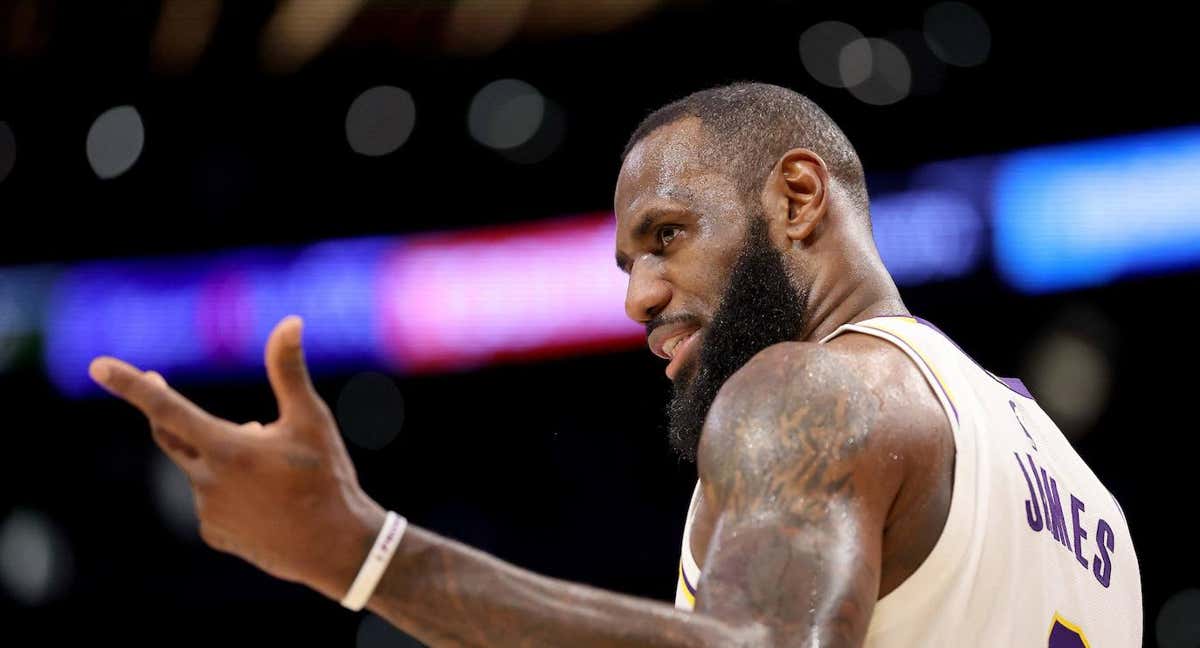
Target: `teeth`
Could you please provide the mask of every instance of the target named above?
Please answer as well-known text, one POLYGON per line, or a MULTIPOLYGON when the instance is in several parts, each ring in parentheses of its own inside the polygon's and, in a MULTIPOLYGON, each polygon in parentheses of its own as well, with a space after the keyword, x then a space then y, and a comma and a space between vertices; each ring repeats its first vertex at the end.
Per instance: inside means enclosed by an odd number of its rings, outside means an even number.
POLYGON ((679 335, 672 338, 664 343, 663 348, 664 353, 670 358, 673 358, 675 348, 676 348, 681 341, 690 337, 690 332, 689 334, 679 335))
POLYGON ((667 358, 672 358, 674 349, 678 342, 679 338, 678 337, 670 339, 664 344, 663 349, 664 353, 669 357, 667 358))

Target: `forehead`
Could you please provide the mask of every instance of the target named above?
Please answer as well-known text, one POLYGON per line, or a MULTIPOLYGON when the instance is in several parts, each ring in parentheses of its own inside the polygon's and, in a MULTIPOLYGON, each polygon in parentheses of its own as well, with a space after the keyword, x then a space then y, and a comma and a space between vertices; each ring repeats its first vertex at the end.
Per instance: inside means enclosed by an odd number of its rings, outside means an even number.
POLYGON ((687 117, 663 126, 651 132, 634 147, 624 161, 618 178, 614 200, 618 226, 643 210, 654 207, 675 207, 694 209, 706 203, 711 205, 726 198, 733 186, 726 177, 703 162, 702 153, 707 136, 698 117, 687 117))

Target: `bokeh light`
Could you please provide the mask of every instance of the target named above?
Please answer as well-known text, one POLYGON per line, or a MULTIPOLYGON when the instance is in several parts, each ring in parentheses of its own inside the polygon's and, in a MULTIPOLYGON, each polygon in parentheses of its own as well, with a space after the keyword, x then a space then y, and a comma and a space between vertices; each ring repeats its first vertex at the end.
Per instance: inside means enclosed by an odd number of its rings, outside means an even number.
POLYGON ((483 55, 493 52, 509 42, 523 25, 531 0, 507 0, 501 3, 490 0, 458 0, 451 10, 442 35, 445 46, 450 52, 462 55, 483 55))
POLYGON ((841 86, 847 88, 856 86, 867 80, 873 71, 874 59, 869 40, 865 38, 858 38, 848 43, 840 49, 836 58, 841 86))
POLYGON ((557 103, 549 99, 545 99, 545 111, 541 125, 531 138, 518 146, 508 149, 503 149, 498 151, 501 155, 511 161, 522 164, 530 164, 543 161, 555 152, 560 146, 564 138, 566 130, 566 120, 565 113, 557 103))
POLYGON ((1113 380, 1113 369, 1108 350, 1114 345, 1113 328, 1102 312, 1086 306, 1076 305, 1063 309, 1056 322, 1034 345, 1027 360, 1030 389, 1046 412, 1069 438, 1079 439, 1094 427, 1108 402, 1113 380))
POLYGON ((364 372, 356 375, 343 387, 337 399, 336 410, 337 421, 344 436, 357 446, 372 450, 382 449, 395 439, 403 425, 405 410, 403 397, 393 380, 384 374, 373 372, 364 372))
POLYGON ((355 152, 368 156, 382 156, 393 152, 405 143, 413 130, 415 122, 415 104, 410 93, 403 89, 392 86, 376 86, 363 92, 351 103, 345 119, 346 136, 350 146, 355 152))
POLYGON ((46 515, 32 510, 16 509, 0 525, 0 583, 13 599, 26 606, 38 606, 51 601, 64 592, 70 580, 73 567, 73 559, 68 543, 60 530, 46 515))
POLYGON ((1200 589, 1190 588, 1178 592, 1169 598, 1160 610, 1155 625, 1156 634, 1159 648, 1194 648, 1200 645, 1200 589))
POLYGON ((205 51, 212 36, 222 9, 222 0, 165 0, 162 4, 151 45, 152 56, 156 70, 168 73, 182 73, 192 69, 205 51))
POLYGON ((92 125, 87 135, 86 148, 88 160, 94 172, 100 179, 111 179, 121 175, 130 169, 137 161, 143 150, 145 134, 141 116, 133 106, 126 105, 112 108, 101 114, 92 125))
POLYGON ((873 105, 882 106, 896 103, 908 96, 911 90, 912 74, 908 59, 900 48, 886 39, 864 38, 853 42, 844 47, 839 55, 839 68, 850 92, 861 101, 873 105))
POLYGON ((366 0, 283 0, 277 4, 275 12, 265 27, 261 44, 261 56, 264 66, 272 72, 283 74, 294 72, 320 53, 345 30, 366 4, 366 0))
MULTIPOLYGON (((799 40, 799 47, 802 64, 811 76, 820 83, 833 87, 843 87, 847 85, 839 65, 839 55, 846 46, 863 38, 862 33, 851 25, 838 21, 825 21, 812 26, 803 32, 799 40)), ((868 68, 860 77, 850 77, 854 84, 860 82, 871 72, 868 68)))
POLYGON ((514 79, 503 79, 491 83, 480 90, 471 101, 468 116, 468 130, 476 140, 488 147, 501 150, 515 148, 530 141, 541 127, 546 111, 546 101, 538 90, 526 82, 514 79))
POLYGON ((962 67, 970 67, 979 65, 986 61, 991 49, 991 33, 986 21, 980 13, 972 7, 961 2, 949 1, 931 6, 924 14, 924 33, 931 50, 941 59, 951 65, 962 67))

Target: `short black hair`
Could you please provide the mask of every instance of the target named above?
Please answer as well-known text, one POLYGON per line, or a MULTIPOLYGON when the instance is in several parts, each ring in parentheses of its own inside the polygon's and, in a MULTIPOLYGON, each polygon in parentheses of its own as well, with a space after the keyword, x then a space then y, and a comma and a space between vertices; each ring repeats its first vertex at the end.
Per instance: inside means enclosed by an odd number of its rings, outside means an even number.
POLYGON ((838 125, 813 101, 790 89, 765 83, 738 82, 696 92, 657 109, 641 122, 630 138, 622 154, 622 162, 638 143, 656 129, 688 117, 698 118, 711 139, 703 154, 714 164, 726 167, 745 198, 759 193, 771 169, 785 152, 796 147, 809 148, 825 161, 831 175, 843 188, 856 206, 866 215, 869 206, 864 174, 858 154, 838 125))

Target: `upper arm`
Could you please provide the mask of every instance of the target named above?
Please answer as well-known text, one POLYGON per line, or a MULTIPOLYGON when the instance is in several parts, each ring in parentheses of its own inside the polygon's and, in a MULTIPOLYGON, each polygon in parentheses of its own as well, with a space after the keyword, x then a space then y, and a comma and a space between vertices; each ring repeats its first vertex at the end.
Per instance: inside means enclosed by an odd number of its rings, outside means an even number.
POLYGON ((710 410, 701 441, 699 465, 705 497, 718 513, 697 596, 697 610, 732 622, 761 628, 772 646, 860 646, 879 592, 883 528, 903 476, 885 429, 882 400, 871 387, 862 367, 851 357, 813 345, 789 344, 772 347, 757 356, 725 384, 710 410))

